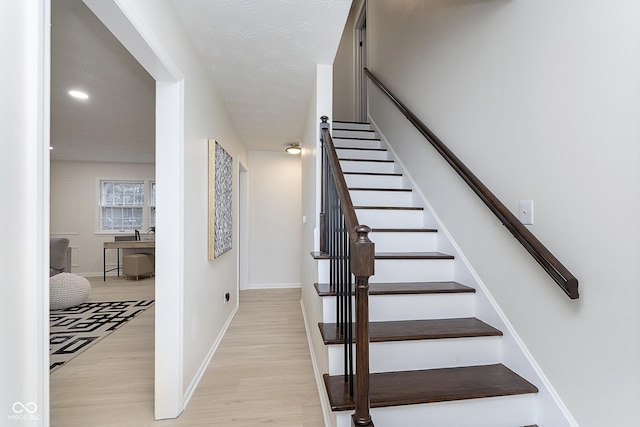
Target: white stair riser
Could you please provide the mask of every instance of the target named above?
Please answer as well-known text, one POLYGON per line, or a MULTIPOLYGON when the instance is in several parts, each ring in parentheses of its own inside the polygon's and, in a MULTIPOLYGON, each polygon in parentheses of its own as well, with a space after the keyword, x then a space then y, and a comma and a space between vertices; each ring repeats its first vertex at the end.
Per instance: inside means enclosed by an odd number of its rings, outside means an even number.
POLYGON ((377 139, 368 139, 346 138, 335 138, 334 136, 333 141, 335 148, 344 147, 367 148, 384 148, 381 141, 377 139))
POLYGON ((358 130, 370 130, 372 126, 368 123, 343 122, 333 122, 331 127, 335 130, 341 129, 358 130))
MULTIPOLYGON (((536 418, 537 398, 535 394, 464 400, 451 402, 443 402, 382 408, 372 408, 370 412, 376 427, 421 426, 448 427, 475 427, 518 426, 536 424, 536 418)), ((352 411, 337 412, 337 427, 350 427, 352 411)))
POLYGON ((390 173, 395 173, 395 163, 391 162, 356 161, 340 160, 340 164, 343 172, 355 172, 390 173))
MULTIPOLYGON (((391 372, 407 370, 433 369, 463 366, 473 366, 500 363, 501 337, 471 337, 473 338, 440 339, 388 342, 376 342, 370 343, 370 372, 391 372)), ((339 375, 344 373, 344 345, 330 345, 329 350, 329 375, 339 375)), ((355 345, 353 349, 355 355, 355 345)))
POLYGON ((453 260, 449 259, 433 259, 427 260, 419 259, 415 260, 403 259, 376 259, 375 264, 375 274, 368 280, 373 283, 394 282, 410 282, 433 281, 448 281, 453 279, 453 260))
POLYGON ((417 319, 469 317, 473 315, 473 311, 474 303, 473 294, 440 294, 436 295, 421 295, 421 299, 414 295, 376 295, 370 302, 370 321, 412 320, 417 319))
POLYGON ((318 283, 329 283, 330 281, 329 275, 330 271, 330 261, 326 259, 321 259, 323 260, 318 260, 316 261, 318 266, 317 270, 318 272, 318 283))
MULTIPOLYGON (((472 293, 464 293, 460 294, 380 295, 369 295, 369 321, 384 321, 451 318, 470 317, 474 316, 474 297, 472 293)), ((336 323, 336 297, 323 297, 323 323, 336 323)))
POLYGON ((403 176, 370 175, 346 174, 345 179, 348 187, 377 188, 403 188, 403 176))
POLYGON ((423 211, 417 210, 393 210, 357 209, 356 212, 359 224, 367 225, 372 228, 421 228, 423 225, 424 215, 423 211))
POLYGON ((361 150, 342 148, 337 147, 336 151, 339 158, 355 158, 359 159, 382 160, 387 160, 389 156, 387 151, 371 150, 361 150))
POLYGON ((383 206, 406 207, 411 207, 413 202, 412 199, 412 193, 404 191, 393 191, 351 190, 350 195, 354 206, 383 206))
POLYGON ((377 138, 376 132, 372 131, 364 130, 346 130, 334 129, 331 137, 361 138, 359 139, 373 139, 377 138))
POLYGON ((374 242, 376 251, 383 252, 398 252, 402 251, 415 252, 429 252, 437 250, 437 237, 438 233, 432 232, 373 232, 369 234, 370 240, 374 242))

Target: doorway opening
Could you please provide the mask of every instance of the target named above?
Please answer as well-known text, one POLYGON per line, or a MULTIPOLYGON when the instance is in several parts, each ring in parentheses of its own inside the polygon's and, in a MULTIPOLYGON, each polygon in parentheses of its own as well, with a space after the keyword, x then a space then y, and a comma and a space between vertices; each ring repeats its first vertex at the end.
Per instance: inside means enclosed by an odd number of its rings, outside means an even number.
POLYGON ((368 98, 367 93, 368 81, 363 69, 368 65, 367 50, 366 10, 366 0, 363 4, 356 20, 355 44, 356 82, 355 86, 356 90, 356 120, 362 122, 368 122, 368 98))
MULTIPOLYGON (((249 290, 248 277, 249 270, 248 265, 248 181, 248 170, 239 160, 239 193, 238 197, 239 203, 239 208, 238 216, 239 220, 238 233, 238 290, 249 290)), ((239 302, 239 294, 238 299, 239 302)))

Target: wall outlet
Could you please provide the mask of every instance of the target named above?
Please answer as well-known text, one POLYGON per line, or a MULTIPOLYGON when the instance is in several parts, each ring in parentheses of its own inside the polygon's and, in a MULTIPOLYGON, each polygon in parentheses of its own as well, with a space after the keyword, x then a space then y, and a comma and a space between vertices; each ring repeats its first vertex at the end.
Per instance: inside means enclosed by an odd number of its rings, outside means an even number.
POLYGON ((230 301, 230 291, 229 293, 228 291, 224 293, 224 304, 225 304, 230 301))
POLYGON ((519 220, 525 225, 533 225, 533 200, 524 200, 519 202, 519 220))

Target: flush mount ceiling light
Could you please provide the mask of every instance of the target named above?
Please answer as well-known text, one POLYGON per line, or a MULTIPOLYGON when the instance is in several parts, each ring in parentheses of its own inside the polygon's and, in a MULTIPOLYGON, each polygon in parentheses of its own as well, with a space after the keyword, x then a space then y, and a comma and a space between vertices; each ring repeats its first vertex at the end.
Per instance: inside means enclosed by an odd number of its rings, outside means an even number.
POLYGON ((70 90, 68 93, 70 96, 75 98, 84 100, 89 98, 88 94, 84 92, 76 90, 70 90))
POLYGON ((285 148, 285 151, 289 154, 296 155, 300 154, 302 150, 301 149, 300 145, 297 143, 293 143, 295 144, 291 144, 285 148))

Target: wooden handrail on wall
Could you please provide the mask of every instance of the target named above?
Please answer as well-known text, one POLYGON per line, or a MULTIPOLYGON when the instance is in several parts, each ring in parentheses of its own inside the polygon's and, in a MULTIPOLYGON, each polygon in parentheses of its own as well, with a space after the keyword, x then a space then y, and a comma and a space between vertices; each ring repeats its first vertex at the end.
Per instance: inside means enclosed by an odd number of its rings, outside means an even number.
POLYGON ((338 325, 342 324, 341 328, 344 339, 345 355, 345 377, 355 404, 355 412, 352 417, 352 426, 373 427, 370 411, 369 378, 369 279, 374 273, 375 247, 368 237, 371 230, 368 226, 359 224, 357 217, 330 133, 328 117, 321 117, 320 131, 323 150, 322 183, 322 211, 320 215, 321 243, 321 251, 329 254, 330 264, 330 285, 336 291, 338 312, 338 325), (355 339, 352 339, 352 276, 355 277, 355 339), (355 341, 355 379, 353 374, 352 341, 355 341), (341 315, 341 307, 345 308, 341 315))
POLYGON ((578 286, 578 280, 569 271, 506 207, 470 170, 436 135, 377 78, 368 68, 363 69, 366 74, 376 86, 382 90, 392 102, 416 128, 432 145, 480 198, 542 267, 571 299, 579 299, 578 286))

